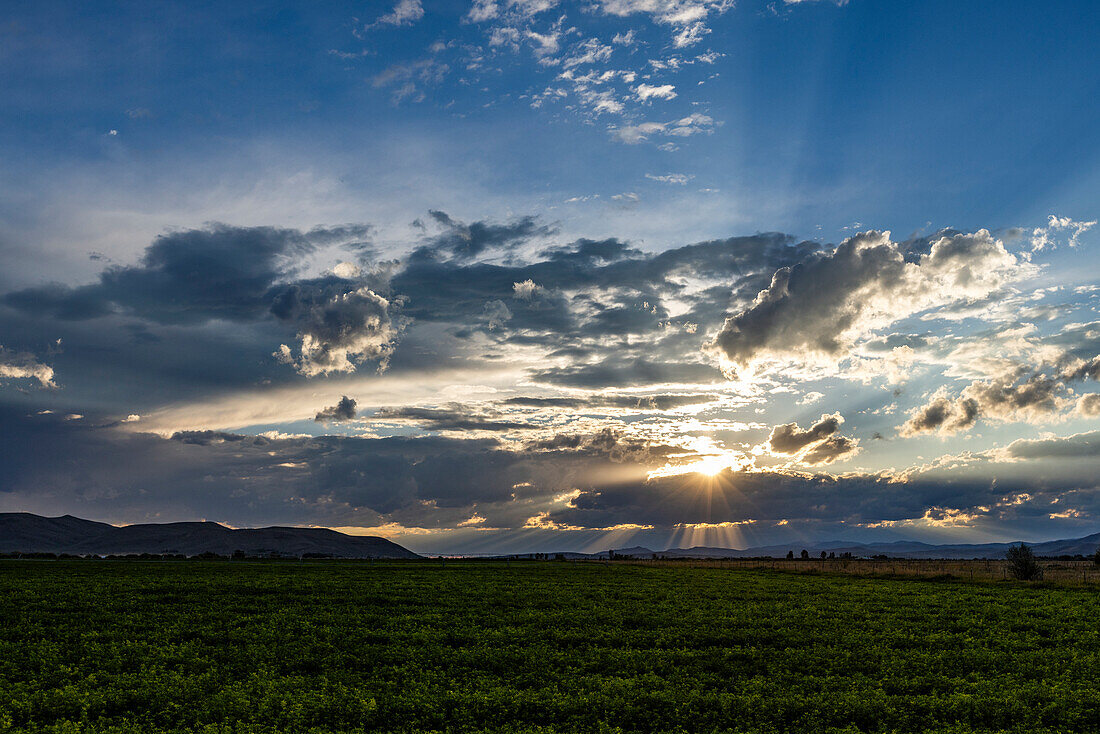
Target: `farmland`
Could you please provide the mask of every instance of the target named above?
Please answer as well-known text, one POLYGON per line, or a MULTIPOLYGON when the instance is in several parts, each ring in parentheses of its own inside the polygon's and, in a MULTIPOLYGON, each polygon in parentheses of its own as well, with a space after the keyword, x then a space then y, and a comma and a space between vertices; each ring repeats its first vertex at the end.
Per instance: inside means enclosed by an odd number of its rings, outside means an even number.
POLYGON ((1100 731, 1100 600, 1094 588, 987 581, 796 574, 762 569, 629 564, 561 563, 393 562, 389 563, 0 561, 0 731, 81 732, 301 732, 310 731, 681 732, 1100 731))

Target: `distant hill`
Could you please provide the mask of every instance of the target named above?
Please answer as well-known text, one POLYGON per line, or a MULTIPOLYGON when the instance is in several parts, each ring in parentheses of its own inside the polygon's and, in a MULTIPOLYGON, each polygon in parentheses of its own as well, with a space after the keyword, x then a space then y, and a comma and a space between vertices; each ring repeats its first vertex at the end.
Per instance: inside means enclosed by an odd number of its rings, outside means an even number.
POLYGON ((115 554, 179 554, 191 556, 209 552, 228 556, 239 550, 250 556, 301 556, 308 553, 343 558, 418 558, 417 554, 381 537, 347 535, 327 528, 271 527, 252 529, 232 529, 213 522, 189 522, 116 526, 77 518, 70 515, 52 518, 26 513, 0 513, 0 552, 37 552, 104 555, 115 554))
MULTIPOLYGON (((847 552, 858 558, 868 558, 879 555, 895 558, 920 559, 1003 559, 1008 548, 1019 543, 952 544, 937 545, 913 541, 862 544, 843 541, 831 541, 814 544, 785 544, 736 549, 712 547, 673 548, 659 551, 641 547, 636 547, 589 553, 571 552, 540 554, 550 557, 559 556, 569 560, 606 559, 611 552, 617 557, 641 558, 646 559, 653 557, 707 559, 744 558, 784 558, 790 550, 798 557, 803 548, 816 558, 823 550, 839 556, 847 552)), ((1049 557, 1067 555, 1079 555, 1092 556, 1100 545, 1100 532, 1082 538, 1057 540, 1038 543, 1026 543, 1038 556, 1049 557)), ((519 554, 511 557, 531 557, 536 554, 519 554)))

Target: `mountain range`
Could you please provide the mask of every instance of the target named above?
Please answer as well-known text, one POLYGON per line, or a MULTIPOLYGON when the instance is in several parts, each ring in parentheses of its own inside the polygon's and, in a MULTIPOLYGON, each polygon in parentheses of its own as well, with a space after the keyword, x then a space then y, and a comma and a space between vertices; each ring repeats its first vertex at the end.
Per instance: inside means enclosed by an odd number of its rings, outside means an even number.
MULTIPOLYGON (((53 518, 27 513, 0 513, 0 553, 38 552, 83 555, 166 554, 193 556, 208 552, 228 556, 239 550, 249 556, 299 557, 308 554, 338 558, 414 559, 421 557, 384 537, 354 536, 323 528, 277 527, 234 529, 212 522, 186 522, 116 526, 67 515, 53 518)), ((933 544, 911 541, 863 544, 846 541, 832 541, 813 544, 782 544, 738 549, 711 547, 673 548, 658 551, 640 546, 589 553, 569 552, 543 554, 530 553, 501 556, 510 558, 559 557, 572 560, 606 559, 613 553, 616 557, 649 558, 653 557, 706 559, 741 558, 783 558, 792 550, 797 558, 804 548, 813 558, 824 552, 863 558, 878 556, 915 559, 1003 559, 1006 549, 1020 543, 933 544)), ((1079 538, 1027 543, 1038 556, 1091 555, 1100 547, 1100 532, 1079 538)))
POLYGON ((207 553, 230 555, 240 550, 249 556, 287 556, 300 557, 306 554, 344 558, 414 559, 420 556, 384 538, 371 536, 352 536, 324 528, 272 527, 249 529, 234 529, 212 522, 186 522, 116 526, 66 515, 61 517, 44 517, 29 513, 0 513, 0 553, 27 552, 63 553, 82 555, 168 554, 192 556, 207 553))
MULTIPOLYGON (((831 541, 816 544, 783 544, 736 549, 711 547, 674 548, 663 550, 655 550, 639 546, 591 553, 570 552, 543 554, 552 557, 559 556, 569 560, 606 559, 612 552, 616 557, 649 559, 655 556, 661 558, 712 559, 756 558, 783 558, 791 551, 798 557, 804 548, 815 559, 823 551, 840 556, 846 552, 859 559, 877 556, 913 559, 1003 559, 1008 548, 1021 542, 972 544, 931 544, 913 541, 861 544, 848 541, 831 541)), ((1100 546, 1100 532, 1080 538, 1055 540, 1037 543, 1026 543, 1036 555, 1046 557, 1082 555, 1091 556, 1100 546)), ((510 557, 530 557, 536 554, 518 554, 510 557)))

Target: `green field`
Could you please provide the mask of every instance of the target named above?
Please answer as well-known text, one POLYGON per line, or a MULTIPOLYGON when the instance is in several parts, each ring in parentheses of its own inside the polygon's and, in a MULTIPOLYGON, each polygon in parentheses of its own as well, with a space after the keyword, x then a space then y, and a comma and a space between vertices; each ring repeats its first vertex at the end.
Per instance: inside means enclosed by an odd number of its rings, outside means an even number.
POLYGON ((11 561, 0 563, 0 731, 86 732, 517 731, 559 732, 1100 731, 1100 599, 1094 589, 951 581, 883 579, 722 569, 567 563, 323 563, 11 561))

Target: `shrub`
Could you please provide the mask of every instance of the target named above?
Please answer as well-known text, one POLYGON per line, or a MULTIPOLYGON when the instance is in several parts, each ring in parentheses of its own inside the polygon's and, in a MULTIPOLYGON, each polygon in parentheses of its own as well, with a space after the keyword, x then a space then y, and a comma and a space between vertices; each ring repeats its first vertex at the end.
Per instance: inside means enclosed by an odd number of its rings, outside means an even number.
POLYGON ((1034 580, 1042 577, 1042 570, 1031 548, 1022 543, 1017 546, 1011 546, 1006 553, 1006 557, 1009 563, 1009 569, 1014 577, 1021 580, 1034 580))

